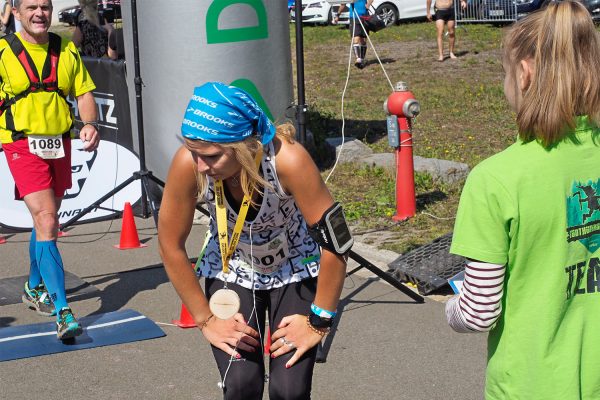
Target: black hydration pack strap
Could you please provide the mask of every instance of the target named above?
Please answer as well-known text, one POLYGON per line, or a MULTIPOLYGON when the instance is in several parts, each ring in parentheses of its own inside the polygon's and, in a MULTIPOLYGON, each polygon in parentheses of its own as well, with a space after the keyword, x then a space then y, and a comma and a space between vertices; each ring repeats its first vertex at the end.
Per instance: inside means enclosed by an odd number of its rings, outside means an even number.
POLYGON ((10 107, 20 100, 38 91, 57 92, 61 97, 66 98, 58 86, 58 65, 61 49, 61 37, 53 33, 49 33, 49 45, 41 76, 38 75, 35 64, 19 38, 14 34, 7 35, 3 39, 7 41, 13 53, 19 61, 28 77, 30 84, 26 90, 11 97, 0 100, 0 115, 6 111, 6 129, 13 131, 13 141, 24 137, 24 133, 15 129, 14 120, 10 107))

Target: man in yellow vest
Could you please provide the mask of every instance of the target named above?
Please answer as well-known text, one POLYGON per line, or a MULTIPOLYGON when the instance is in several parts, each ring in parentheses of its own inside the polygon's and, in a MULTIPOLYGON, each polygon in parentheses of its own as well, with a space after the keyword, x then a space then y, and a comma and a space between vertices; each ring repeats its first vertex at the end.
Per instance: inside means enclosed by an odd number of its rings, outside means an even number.
POLYGON ((29 279, 24 286, 23 302, 40 314, 57 317, 57 337, 62 340, 72 338, 82 333, 82 328, 75 318, 66 301, 63 263, 56 244, 59 226, 57 213, 66 190, 71 187, 71 143, 70 132, 73 125, 73 116, 65 96, 72 94, 77 100, 78 111, 83 124, 79 133, 85 151, 95 151, 100 143, 97 128, 97 110, 92 91, 95 86, 82 61, 79 52, 72 42, 48 32, 51 22, 52 0, 14 0, 14 17, 22 23, 22 31, 0 39, 0 141, 15 182, 15 197, 25 202, 31 214, 34 224, 29 247, 31 262, 29 279))

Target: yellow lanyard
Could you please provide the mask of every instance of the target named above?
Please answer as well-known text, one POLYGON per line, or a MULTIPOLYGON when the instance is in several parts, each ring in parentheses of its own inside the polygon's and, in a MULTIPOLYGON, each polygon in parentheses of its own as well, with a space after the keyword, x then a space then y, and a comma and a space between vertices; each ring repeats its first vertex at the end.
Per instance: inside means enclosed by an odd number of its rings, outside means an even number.
MULTIPOLYGON (((228 245, 228 235, 227 214, 226 210, 224 188, 222 179, 215 181, 215 189, 218 236, 223 268, 222 269, 224 274, 228 274, 229 270, 228 263, 239 241, 244 222, 251 202, 251 197, 253 193, 251 191, 250 196, 244 195, 238 214, 232 235, 231 241, 228 245)), ((259 149, 255 157, 255 162, 258 170, 262 157, 262 148, 259 149)))

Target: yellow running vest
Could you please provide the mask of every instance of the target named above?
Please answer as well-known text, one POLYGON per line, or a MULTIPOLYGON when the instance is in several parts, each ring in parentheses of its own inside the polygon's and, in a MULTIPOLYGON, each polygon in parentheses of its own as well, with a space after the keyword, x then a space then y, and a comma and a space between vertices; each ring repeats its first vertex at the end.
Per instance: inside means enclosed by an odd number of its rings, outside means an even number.
MULTIPOLYGON (((55 69, 60 93, 43 89, 37 90, 18 100, 0 115, 0 142, 9 143, 24 137, 29 134, 48 135, 55 135, 67 132, 71 129, 73 118, 70 107, 65 98, 69 93, 77 97, 96 88, 82 61, 78 51, 72 42, 62 39, 60 43, 60 51, 57 65, 55 69)), ((23 44, 26 54, 21 53, 22 64, 17 58, 6 39, 0 39, 0 98, 6 101, 28 90, 32 83, 26 71, 32 63, 36 70, 31 73, 42 80, 50 74, 51 65, 44 65, 48 59, 49 43, 40 45, 28 43, 21 38, 20 34, 16 34, 16 38, 23 44), (29 54, 31 62, 26 61, 29 54)))

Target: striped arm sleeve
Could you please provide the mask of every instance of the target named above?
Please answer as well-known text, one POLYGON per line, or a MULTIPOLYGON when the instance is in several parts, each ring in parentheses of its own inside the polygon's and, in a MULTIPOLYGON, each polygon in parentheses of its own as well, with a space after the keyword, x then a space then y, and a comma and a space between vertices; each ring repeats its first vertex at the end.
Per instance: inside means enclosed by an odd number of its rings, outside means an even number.
POLYGON ((466 265, 465 278, 461 293, 448 301, 446 305, 446 316, 448 323, 455 331, 463 333, 470 332, 485 332, 491 329, 499 317, 502 310, 501 301, 503 293, 505 266, 479 262, 469 260, 466 265))

